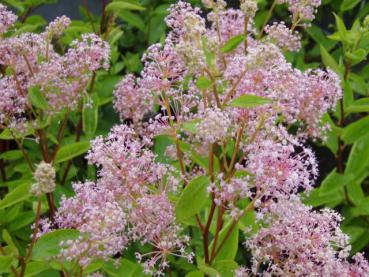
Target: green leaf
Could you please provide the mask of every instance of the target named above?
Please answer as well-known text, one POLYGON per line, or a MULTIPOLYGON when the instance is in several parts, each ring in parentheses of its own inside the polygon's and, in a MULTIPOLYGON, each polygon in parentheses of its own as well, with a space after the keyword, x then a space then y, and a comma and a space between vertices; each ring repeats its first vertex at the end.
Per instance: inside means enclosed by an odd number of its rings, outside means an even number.
MULTIPOLYGON (((204 169, 205 169, 208 174, 209 172, 209 158, 201 155, 197 153, 198 152, 192 150, 191 153, 191 159, 200 166, 204 169)), ((217 157, 214 157, 214 172, 219 172, 220 165, 219 160, 217 157)))
POLYGON ((350 243, 352 247, 351 252, 353 254, 359 251, 366 246, 369 241, 369 237, 368 230, 367 226, 365 222, 362 222, 358 219, 351 221, 347 224, 342 225, 342 229, 349 237, 349 243, 350 243))
POLYGON ((14 140, 14 136, 16 138, 22 138, 32 134, 34 134, 35 130, 31 127, 31 124, 28 124, 27 127, 27 129, 25 133, 21 133, 13 131, 11 131, 7 128, 3 130, 0 134, 0 139, 3 140, 14 140))
POLYGON ((190 133, 191 133, 195 134, 197 131, 197 126, 201 121, 201 119, 193 119, 195 120, 191 120, 183 123, 182 125, 182 129, 190 133))
POLYGON ((322 30, 322 28, 315 25, 312 25, 312 26, 304 30, 310 35, 310 37, 318 44, 322 44, 326 50, 329 50, 333 48, 336 43, 336 42, 333 41, 328 39, 325 34, 322 30))
POLYGON ((99 101, 98 105, 100 106, 110 102, 113 98, 113 91, 117 83, 121 78, 121 76, 108 75, 101 78, 100 77, 98 81, 96 84, 95 88, 96 92, 98 95, 99 101))
POLYGON ((35 217, 35 213, 32 211, 27 211, 29 212, 24 212, 22 213, 9 223, 9 231, 15 231, 29 225, 34 221, 35 217))
POLYGON ((187 273, 185 277, 204 277, 204 273, 200 271, 196 270, 197 271, 192 271, 188 273, 187 273))
POLYGON ((94 135, 96 131, 98 122, 98 108, 97 101, 93 101, 93 103, 89 103, 90 100, 85 99, 84 103, 82 116, 83 118, 83 130, 86 135, 91 139, 94 135))
POLYGON ((208 44, 206 38, 206 36, 203 36, 202 39, 202 46, 206 62, 210 69, 213 69, 215 65, 215 54, 209 49, 208 44))
POLYGON ((326 134, 327 138, 325 144, 331 151, 334 154, 336 154, 338 149, 338 144, 337 135, 338 135, 336 131, 338 127, 336 126, 328 113, 325 113, 322 118, 321 121, 321 122, 323 126, 327 126, 331 127, 327 130, 326 134))
POLYGON ((3 240, 7 243, 8 247, 12 250, 11 251, 14 256, 18 256, 19 254, 18 249, 13 241, 12 237, 6 229, 3 229, 2 236, 3 240))
POLYGON ((365 97, 366 98, 362 98, 355 101, 345 109, 345 114, 354 113, 369 112, 369 98, 365 97))
POLYGON ((345 174, 349 180, 353 180, 357 179, 361 175, 367 173, 367 169, 369 165, 369 135, 368 135, 361 138, 354 143, 350 153, 349 156, 347 164, 345 170, 345 174))
POLYGON ((369 105, 355 105, 355 102, 354 104, 350 106, 346 109, 345 108, 345 112, 346 114, 355 113, 365 113, 369 112, 369 105))
POLYGON ((255 210, 251 210, 243 215, 240 219, 239 224, 239 229, 245 232, 246 234, 247 235, 256 233, 256 232, 258 229, 258 225, 256 222, 255 210))
POLYGON ((363 202, 365 198, 365 195, 361 185, 361 183, 362 182, 358 181, 351 180, 350 175, 349 178, 348 178, 346 187, 347 189, 348 195, 350 199, 355 205, 360 206, 363 202))
POLYGON ((234 277, 235 274, 235 270, 239 267, 237 263, 235 261, 231 260, 221 260, 214 263, 213 266, 220 274, 220 276, 225 277, 234 277))
POLYGON ((129 260, 125 259, 121 259, 118 267, 112 262, 106 262, 103 267, 104 271, 105 271, 112 277, 122 277, 120 276, 129 277, 140 277, 147 276, 142 273, 142 269, 140 265, 129 260))
POLYGON ((211 86, 212 82, 212 81, 207 78, 203 76, 201 76, 197 79, 196 83, 196 87, 200 90, 205 90, 209 88, 211 86))
POLYGON ((338 174, 335 169, 331 171, 323 181, 319 189, 319 194, 322 196, 329 194, 333 194, 337 192, 337 190, 342 190, 343 187, 345 183, 344 181, 344 177, 342 174, 338 174))
POLYGON ((154 153, 157 155, 156 160, 161 163, 165 163, 169 161, 170 160, 165 154, 165 152, 168 146, 173 145, 173 143, 171 139, 168 135, 159 135, 155 137, 154 142, 154 153))
POLYGON ((30 195, 30 191, 29 193, 31 182, 27 182, 18 186, 13 190, 8 193, 4 198, 5 199, 0 200, 0 209, 3 209, 9 207, 26 199, 31 196, 30 195))
POLYGON ((20 159, 23 157, 22 152, 19 150, 11 150, 6 152, 5 152, 1 154, 0 155, 0 159, 11 161, 15 160, 20 159))
POLYGON ((128 24, 137 28, 143 32, 145 32, 145 24, 143 20, 140 16, 129 11, 121 11, 118 16, 123 20, 127 22, 128 24))
MULTIPOLYGON (((214 261, 229 260, 234 260, 236 256, 238 249, 239 229, 238 224, 237 224, 230 235, 227 239, 225 243, 222 247, 219 253, 215 258, 214 261)), ((233 221, 229 221, 223 228, 220 232, 219 235, 218 241, 217 248, 219 247, 220 243, 224 239, 232 225, 233 221)), ((212 249, 213 245, 213 241, 208 248, 212 249)))
POLYGON ((215 269, 213 267, 209 266, 202 262, 198 264, 198 267, 202 272, 211 277, 219 277, 221 276, 219 272, 215 269))
POLYGON ((33 261, 35 262, 31 262, 27 263, 26 271, 25 272, 25 276, 27 277, 36 276, 34 275, 40 276, 38 274, 49 269, 50 269, 50 267, 47 262, 43 261, 33 261))
POLYGON ((245 94, 231 101, 230 105, 234 107, 245 108, 250 108, 266 104, 271 103, 271 99, 255 95, 247 94, 245 94))
POLYGON ((120 1, 115 1, 117 2, 112 2, 107 5, 105 9, 108 12, 112 12, 117 13, 121 11, 127 10, 140 11, 145 10, 145 8, 138 4, 128 2, 120 1))
POLYGON ((335 60, 321 44, 320 46, 320 51, 322 59, 323 62, 325 66, 330 68, 337 73, 339 73, 339 67, 336 61, 335 60))
POLYGON ((28 97, 33 106, 43 110, 46 110, 48 106, 48 104, 46 100, 38 87, 33 87, 31 88, 30 88, 28 93, 28 97))
POLYGON ((43 261, 48 258, 58 255, 61 249, 60 243, 64 241, 73 240, 77 239, 80 235, 79 230, 69 229, 59 229, 43 235, 37 240, 32 252, 32 259, 36 261, 43 261))
POLYGON ((347 81, 345 81, 343 85, 344 93, 343 98, 344 110, 347 114, 347 110, 346 110, 348 106, 352 105, 352 104, 354 101, 354 94, 351 86, 349 82, 347 81))
POLYGON ((10 269, 13 259, 11 256, 0 256, 0 273, 2 273, 9 272, 10 270, 10 269))
POLYGON ((347 52, 345 53, 346 57, 350 59, 352 63, 352 65, 355 65, 365 60, 367 55, 367 52, 363 49, 357 49, 353 52, 347 52))
POLYGON ((346 42, 347 41, 347 37, 348 35, 346 27, 344 23, 340 17, 338 15, 334 14, 336 22, 336 26, 337 26, 338 33, 342 42, 346 42))
POLYGON ((183 191, 177 203, 175 211, 176 213, 176 217, 179 221, 183 221, 199 213, 205 204, 208 197, 207 188, 210 181, 209 181, 208 177, 204 176, 199 176, 189 182, 183 191))
POLYGON ((343 2, 341 4, 340 8, 341 12, 348 11, 348 10, 352 10, 355 6, 361 2, 361 0, 343 0, 343 2))
POLYGON ((21 12, 24 12, 25 8, 24 5, 25 4, 21 2, 23 1, 17 0, 3 0, 5 3, 15 8, 21 12))
POLYGON ((103 267, 104 263, 102 260, 96 260, 92 262, 84 269, 84 273, 87 274, 95 272, 99 270, 103 267))
POLYGON ((111 46, 115 45, 119 39, 123 36, 124 32, 119 28, 113 28, 109 33, 107 40, 111 46))
POLYGON ((340 204, 345 198, 344 193, 339 193, 339 191, 336 192, 331 194, 325 194, 321 195, 320 192, 319 188, 312 190, 308 195, 304 195, 303 198, 303 202, 308 205, 310 205, 316 207, 324 205, 327 207, 333 208, 340 204))
POLYGON ((352 123, 345 128, 342 135, 342 139, 344 140, 346 144, 351 144, 360 139, 368 134, 369 126, 369 116, 367 116, 363 118, 352 123))
POLYGON ((57 154, 55 159, 55 163, 59 163, 64 162, 70 160, 87 152, 90 147, 90 143, 88 141, 84 141, 82 142, 77 142, 61 147, 57 154))
POLYGON ((245 37, 244 35, 238 35, 231 38, 225 43, 221 49, 220 49, 222 53, 227 53, 233 51, 235 49, 244 41, 245 37))

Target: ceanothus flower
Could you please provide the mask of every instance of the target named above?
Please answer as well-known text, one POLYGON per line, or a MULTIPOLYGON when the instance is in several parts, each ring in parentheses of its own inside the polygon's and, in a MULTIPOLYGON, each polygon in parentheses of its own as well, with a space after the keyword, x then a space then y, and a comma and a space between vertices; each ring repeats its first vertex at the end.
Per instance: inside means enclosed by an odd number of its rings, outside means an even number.
POLYGON ((1 4, 0 5, 0 38, 2 34, 7 31, 9 27, 10 27, 14 24, 17 19, 17 16, 6 8, 7 7, 1 4))
POLYGON ((369 274, 368 262, 363 260, 360 254, 354 257, 355 263, 351 264, 347 262, 350 250, 348 242, 348 236, 343 233, 339 227, 342 217, 334 211, 329 209, 325 209, 321 211, 314 211, 311 207, 303 205, 297 196, 288 200, 281 200, 277 202, 270 201, 265 204, 261 211, 260 219, 262 223, 261 228, 255 235, 246 241, 246 245, 251 251, 253 255, 253 273, 256 274, 261 264, 265 264, 265 269, 261 276, 284 276, 287 274, 291 274, 295 276, 358 276, 363 277, 369 274))

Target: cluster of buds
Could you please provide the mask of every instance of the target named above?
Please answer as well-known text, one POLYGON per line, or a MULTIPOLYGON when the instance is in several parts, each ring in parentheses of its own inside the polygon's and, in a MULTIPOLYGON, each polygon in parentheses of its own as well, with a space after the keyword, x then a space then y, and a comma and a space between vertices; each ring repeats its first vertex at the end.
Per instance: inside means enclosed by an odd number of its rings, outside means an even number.
POLYGON ((54 191, 56 186, 55 180, 56 174, 56 172, 52 164, 43 161, 38 164, 33 176, 36 182, 32 185, 31 189, 31 193, 35 195, 40 196, 43 194, 50 193, 54 191))

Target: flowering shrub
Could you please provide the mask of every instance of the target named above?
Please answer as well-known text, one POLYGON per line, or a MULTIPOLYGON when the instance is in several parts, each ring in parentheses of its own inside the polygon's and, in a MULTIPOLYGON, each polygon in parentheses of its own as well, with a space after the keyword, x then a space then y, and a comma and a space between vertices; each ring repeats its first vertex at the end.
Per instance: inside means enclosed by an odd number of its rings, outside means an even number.
MULTIPOLYGON (((229 276, 369 276, 369 264, 362 253, 352 253, 348 235, 341 230, 342 215, 330 208, 314 209, 306 204, 318 178, 318 164, 313 151, 309 146, 310 141, 328 143, 334 129, 326 118, 342 101, 341 76, 335 72, 337 68, 299 70, 286 59, 289 52, 299 51, 302 46, 300 32, 309 27, 321 1, 274 1, 260 29, 254 23, 258 7, 256 0, 242 0, 239 9, 229 8, 224 0, 203 0, 203 10, 181 0, 171 5, 165 22, 170 30, 162 42, 151 45, 142 57, 143 67, 138 76, 127 74, 116 84, 113 94, 114 107, 121 121, 105 135, 95 136, 99 106, 106 100, 94 92, 95 82, 110 70, 110 58, 116 52, 115 40, 105 41, 114 26, 114 11, 121 9, 141 10, 142 6, 129 2, 114 1, 106 6, 99 32, 83 34, 66 45, 60 42, 72 21, 63 15, 49 24, 42 33, 19 33, 12 29, 17 17, 0 4, 0 61, 2 72, 0 80, 0 122, 2 138, 14 140, 18 148, 11 155, 24 157, 28 168, 12 169, 8 187, 14 187, 0 202, 0 209, 7 209, 7 217, 17 213, 31 193, 36 201, 30 211, 32 218, 31 239, 20 252, 12 237, 24 235, 3 230, 2 271, 13 276, 32 276, 44 271, 57 272, 62 276, 229 276), (66 181, 71 179, 71 159, 87 152, 88 176, 78 176, 72 184, 73 194, 66 188, 66 181), (275 8, 281 4, 291 13, 289 21, 272 22, 271 18, 275 8), (76 138, 66 136, 70 121, 76 130, 76 138), (36 144, 40 150, 35 158, 27 154, 36 144)), ((29 225, 28 217, 9 225, 9 230, 20 224, 29 225)))

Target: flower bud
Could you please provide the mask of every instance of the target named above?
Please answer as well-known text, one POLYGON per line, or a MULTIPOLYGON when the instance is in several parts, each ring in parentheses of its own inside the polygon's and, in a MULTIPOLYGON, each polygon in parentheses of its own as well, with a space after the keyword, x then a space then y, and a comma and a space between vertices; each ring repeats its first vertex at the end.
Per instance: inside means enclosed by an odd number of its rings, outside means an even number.
POLYGON ((57 37, 61 35, 68 27, 71 23, 71 19, 64 15, 60 17, 58 17, 53 21, 50 23, 46 29, 46 33, 50 36, 55 36, 57 37))
POLYGON ((257 2, 254 0, 243 0, 241 3, 240 8, 243 13, 244 13, 247 18, 253 18, 255 16, 257 9, 257 2))
POLYGON ((55 178, 56 174, 55 170, 51 164, 43 161, 42 162, 38 164, 36 170, 33 175, 34 179, 35 179, 36 183, 32 185, 31 189, 31 193, 38 196, 44 193, 49 193, 54 191, 56 186, 55 182, 55 178))

